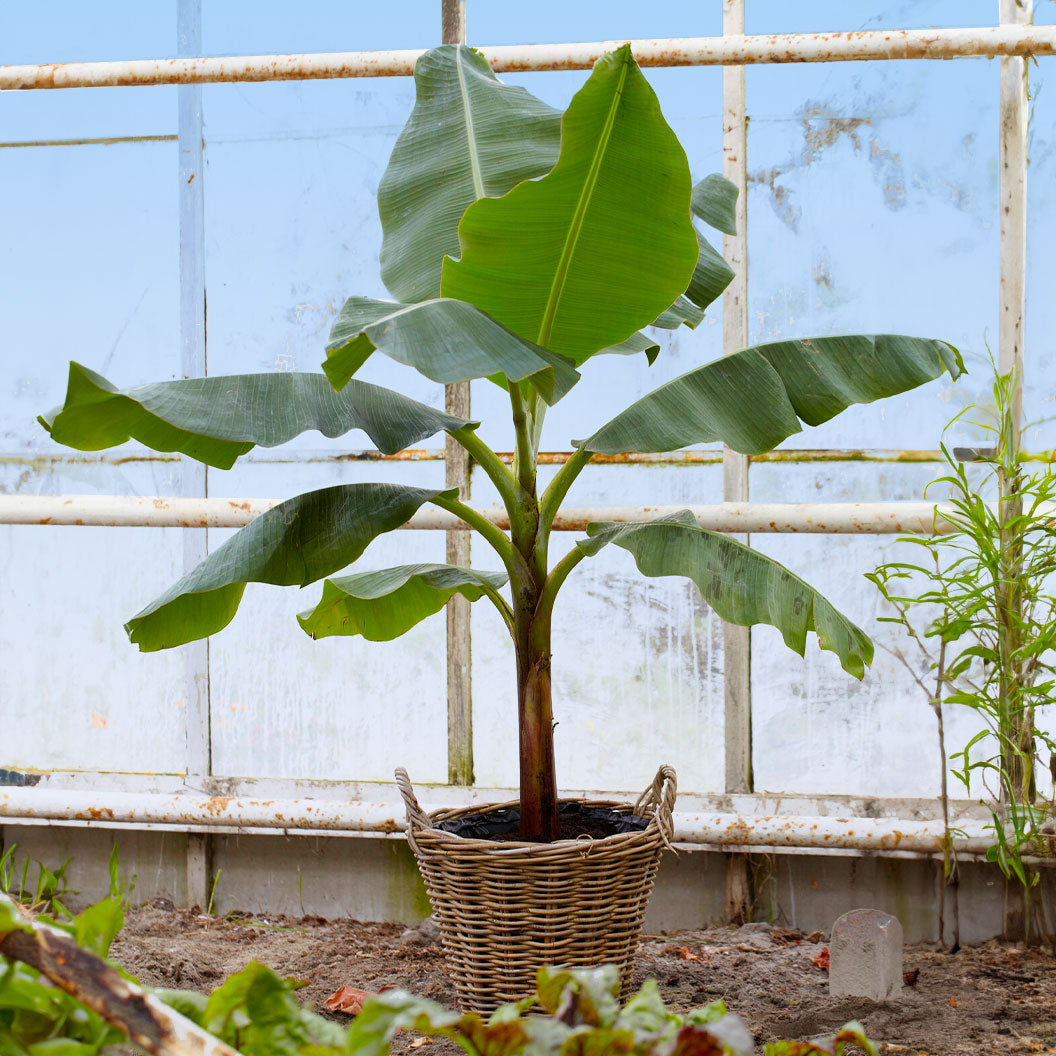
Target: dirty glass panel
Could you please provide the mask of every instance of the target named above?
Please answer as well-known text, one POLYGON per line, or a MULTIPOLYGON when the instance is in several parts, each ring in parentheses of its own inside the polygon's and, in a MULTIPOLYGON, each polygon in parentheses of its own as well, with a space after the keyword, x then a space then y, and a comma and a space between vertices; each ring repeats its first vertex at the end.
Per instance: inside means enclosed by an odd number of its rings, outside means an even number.
MULTIPOLYGON (((170 583, 182 573, 183 539, 180 529, 55 527, 0 525, 0 547, 4 568, 0 598, 0 666, 4 673, 5 730, 0 755, 0 767, 177 773, 185 769, 184 726, 189 687, 184 650, 142 655, 128 642, 122 624, 151 598, 156 583, 170 583)), ((169 463, 93 464, 87 461, 72 464, 10 461, 0 468, 0 490, 23 494, 171 494, 178 471, 169 463)))
MULTIPOLYGON (((703 792, 720 790, 723 782, 723 717, 721 624, 705 606, 693 584, 676 578, 644 579, 629 554, 613 546, 581 564, 570 577, 555 607, 553 635, 553 686, 559 783, 565 788, 641 789, 651 780, 659 763, 669 762, 678 769, 680 789, 703 792)), ((474 770, 480 784, 511 786, 517 781, 516 699, 512 647, 495 614, 477 604, 473 613, 474 770)), ((589 467, 570 494, 569 506, 706 502, 721 491, 721 469, 716 465, 673 468, 630 466, 589 467)), ((573 543, 574 533, 556 533, 551 558, 556 561, 573 543)), ((486 548, 474 540, 474 566, 495 567, 486 548)))
MULTIPOLYGON (((818 534, 786 535, 756 534, 751 545, 789 567, 819 591, 872 637, 877 647, 874 662, 861 683, 845 673, 832 653, 820 651, 812 634, 803 660, 787 649, 775 628, 759 627, 752 632, 753 763, 756 789, 803 793, 908 796, 930 796, 938 793, 940 776, 935 718, 921 689, 897 654, 901 654, 917 676, 929 681, 928 666, 898 628, 877 621, 878 616, 890 614, 864 574, 885 561, 914 561, 920 556, 912 544, 898 543, 895 537, 818 534)), ((753 501, 920 501, 924 485, 938 473, 935 465, 758 465, 752 471, 753 501)), ((962 747, 981 726, 967 709, 947 707, 945 712, 948 753, 962 747)), ((951 784, 951 795, 964 796, 962 786, 951 784)))
MULTIPOLYGON (((237 93, 254 98, 253 118, 238 128, 244 113, 233 106, 232 86, 222 85, 206 92, 203 105, 210 134, 206 148, 207 281, 209 310, 209 373, 214 374, 278 370, 318 371, 325 356, 326 337, 346 297, 354 295, 389 298, 379 276, 380 227, 375 192, 394 140, 413 102, 413 91, 405 81, 356 81, 233 87, 237 93), (213 115, 218 113, 219 130, 214 132, 213 115)), ((442 405, 442 387, 379 355, 372 357, 358 376, 434 405, 442 405)), ((329 441, 314 435, 293 445, 342 449, 368 446, 363 439, 329 441)))
POLYGON ((202 0, 203 47, 207 55, 243 55, 427 48, 440 41, 441 6, 438 0, 402 0, 397 8, 365 3, 348 3, 341 0, 316 0, 309 6, 275 2, 254 4, 252 18, 246 18, 246 7, 242 0, 202 0))
MULTIPOLYGON (((985 340, 995 341, 998 309, 998 66, 981 59, 941 63, 887 62, 750 68, 748 74, 749 148, 749 322, 752 341, 852 332, 898 332, 943 338, 960 347, 975 368, 985 360, 985 340)), ((949 416, 949 401, 970 402, 978 388, 978 369, 953 394, 943 382, 844 416, 804 437, 803 447, 927 447, 949 416)))
POLYGON ((468 32, 472 43, 489 44, 557 43, 572 41, 620 41, 638 38, 703 36, 720 35, 722 25, 721 4, 688 5, 681 0, 663 0, 645 5, 633 0, 612 0, 606 3, 588 3, 570 4, 555 0, 541 0, 531 5, 468 4, 468 32))
POLYGON ((900 0, 885 3, 848 5, 844 0, 814 0, 808 5, 790 5, 782 0, 751 0, 746 6, 746 32, 750 34, 865 31, 885 29, 987 26, 996 23, 997 9, 992 0, 926 0, 915 2, 900 0))
POLYGON ((1 153, 0 193, 19 207, 7 210, 0 263, 5 279, 0 289, 9 382, 0 395, 0 420, 4 421, 0 447, 4 454, 66 451, 51 442, 35 417, 62 402, 71 357, 127 386, 177 375, 179 368, 176 203, 174 191, 175 143, 13 149, 1 153))
MULTIPOLYGON (((446 629, 442 611, 391 643, 376 643, 357 638, 308 639, 295 620, 296 614, 314 606, 321 593, 321 583, 303 589, 250 585, 233 623, 210 641, 213 772, 222 776, 294 778, 389 780, 396 765, 406 765, 420 781, 446 781, 446 629)), ((332 484, 384 480, 419 486, 442 485, 442 463, 390 466, 322 461, 299 465, 245 464, 225 474, 210 473, 210 494, 227 496, 284 497, 332 484)), ((405 530, 377 539, 353 568, 360 570, 444 559, 443 532, 405 530)), ((208 535, 211 548, 217 547, 233 532, 214 530, 208 535)))
MULTIPOLYGON (((389 298, 379 276, 380 227, 375 193, 394 141, 414 102, 414 84, 410 78, 215 85, 203 87, 206 175, 207 280, 209 305, 209 373, 220 374, 262 370, 320 370, 327 334, 345 298, 354 295, 389 298)), ((225 0, 207 0, 203 6, 203 45, 208 54, 263 54, 428 47, 440 39, 440 7, 432 0, 402 4, 398 18, 385 8, 325 2, 307 11, 283 5, 264 5, 247 21, 243 5, 225 0)), ((359 374, 363 379, 390 386, 433 405, 442 404, 442 388, 376 355, 359 374)), ((293 442, 291 450, 336 450, 368 446, 363 437, 330 441, 316 435, 293 442)))

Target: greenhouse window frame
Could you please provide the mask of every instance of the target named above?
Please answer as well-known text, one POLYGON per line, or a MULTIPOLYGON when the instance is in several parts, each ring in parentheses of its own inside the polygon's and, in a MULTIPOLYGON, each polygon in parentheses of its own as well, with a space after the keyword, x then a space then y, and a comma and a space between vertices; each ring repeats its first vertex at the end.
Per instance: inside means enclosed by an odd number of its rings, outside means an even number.
MULTIPOLYGON (((755 64, 987 57, 1000 59, 1000 370, 1017 374, 1016 419, 1021 418, 1026 264, 1027 58, 1056 55, 1056 26, 1033 27, 1033 0, 998 0, 999 25, 987 27, 746 36, 743 0, 723 0, 723 37, 631 40, 639 64, 652 67, 721 65, 723 69, 723 171, 739 188, 737 235, 724 237, 724 252, 738 274, 723 298, 723 350, 729 353, 747 344, 746 153, 745 66, 755 64)), ((179 57, 172 59, 0 66, 0 90, 43 90, 105 86, 179 85, 181 367, 188 377, 205 374, 204 198, 201 84, 229 82, 410 76, 421 50, 202 58, 201 0, 177 0, 179 57)), ((694 508, 701 523, 716 530, 739 533, 774 531, 901 533, 942 530, 933 503, 905 503, 761 505, 749 501, 749 472, 752 459, 729 450, 689 453, 723 465, 723 504, 694 508)), ((235 526, 268 508, 270 500, 207 499, 207 468, 197 466, 180 496, 144 500, 115 496, 0 496, 0 524, 33 524, 235 526)), ((750 797, 759 811, 762 798, 752 796, 750 646, 748 628, 724 627, 725 793, 750 797)), ((469 620, 461 620, 453 632, 449 615, 448 674, 462 670, 461 702, 449 700, 449 791, 472 784, 472 725, 468 706, 469 620)), ((588 69, 600 55, 624 41, 481 47, 496 72, 588 69)), ((188 679, 199 688, 188 706, 186 789, 212 781, 207 641, 187 652, 188 679)), ((33 806, 32 789, 18 790, 14 806, 0 794, 0 818, 6 822, 62 824, 76 821, 33 806)), ((568 510, 558 527, 576 531, 589 519, 636 519, 657 513, 656 507, 568 510)), ((444 513, 418 515, 405 527, 447 531, 448 549, 459 552, 465 536, 444 513)), ((440 0, 444 42, 465 40, 464 0, 440 0)), ((205 533, 186 533, 184 563, 191 568, 206 554, 205 533)), ((451 444, 445 454, 423 452, 421 458, 445 458, 449 482, 464 480, 468 467, 452 467, 451 444)), ((448 387, 447 404, 468 407, 469 384, 448 387)), ((204 852, 192 848, 188 868, 198 870, 194 888, 202 889, 204 852)), ((890 460, 926 461, 930 452, 889 452, 890 460)), ((686 829, 687 842, 707 843, 703 828, 686 829)), ((107 790, 94 789, 95 809, 107 811, 107 790)), ((236 831, 271 831, 236 819, 236 831)), ((835 805, 847 797, 814 797, 835 805)), ((729 817, 756 820, 759 814, 741 813, 729 817)), ((861 849, 878 847, 863 835, 861 849)), ((501 524, 501 513, 488 510, 489 518, 501 524)), ((797 846, 814 846, 805 835, 797 846)), ((204 831, 188 823, 183 832, 204 831)))

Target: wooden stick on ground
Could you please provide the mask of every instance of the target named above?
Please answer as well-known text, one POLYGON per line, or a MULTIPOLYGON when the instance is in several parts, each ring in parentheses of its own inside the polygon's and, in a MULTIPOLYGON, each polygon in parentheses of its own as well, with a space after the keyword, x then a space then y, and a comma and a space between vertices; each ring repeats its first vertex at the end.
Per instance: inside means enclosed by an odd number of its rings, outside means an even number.
MULTIPOLYGON (((153 1056, 241 1056, 238 1052, 126 979, 104 960, 77 945, 73 939, 54 929, 31 920, 32 931, 18 930, 0 934, 0 954, 34 967, 54 984, 127 1034, 130 1040, 153 1056)), ((0 900, 9 900, 0 892, 0 900)))

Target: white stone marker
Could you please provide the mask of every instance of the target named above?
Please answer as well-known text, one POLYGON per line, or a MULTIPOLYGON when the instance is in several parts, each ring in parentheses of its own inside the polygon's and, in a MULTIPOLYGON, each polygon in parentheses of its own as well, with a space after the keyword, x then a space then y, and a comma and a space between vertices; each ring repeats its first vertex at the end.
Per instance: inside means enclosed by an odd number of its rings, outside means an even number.
POLYGON ((878 910, 858 909, 843 914, 833 925, 830 940, 829 989, 833 997, 863 997, 878 1001, 889 1001, 899 996, 903 987, 902 961, 903 930, 897 918, 878 910))

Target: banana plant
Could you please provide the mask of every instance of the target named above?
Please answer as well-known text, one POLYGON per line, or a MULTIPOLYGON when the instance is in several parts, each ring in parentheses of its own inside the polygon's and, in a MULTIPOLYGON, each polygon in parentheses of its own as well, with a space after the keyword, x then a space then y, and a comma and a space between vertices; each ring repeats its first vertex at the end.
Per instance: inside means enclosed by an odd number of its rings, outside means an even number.
POLYGON ((441 431, 454 439, 495 486, 508 515, 508 532, 460 499, 456 490, 373 483, 334 486, 293 497, 254 520, 127 623, 128 636, 142 651, 169 648, 219 632, 235 616, 246 582, 302 586, 326 578, 319 604, 298 618, 307 634, 392 639, 443 607, 455 594, 492 603, 512 639, 516 658, 522 831, 525 838, 550 841, 558 834, 550 663, 552 615, 560 591, 577 565, 611 544, 629 551, 644 576, 689 576, 721 619, 744 625, 770 624, 802 655, 809 631, 857 678, 872 660, 870 638, 801 579, 780 565, 725 536, 701 529, 689 512, 638 523, 593 523, 567 556, 551 562, 548 546, 557 513, 571 487, 596 454, 669 451, 718 440, 747 455, 766 452, 807 425, 824 423, 852 404, 872 402, 963 369, 957 349, 939 340, 885 334, 793 339, 754 346, 701 365, 651 392, 606 423, 586 423, 571 455, 544 490, 537 485, 538 450, 546 411, 580 381, 583 363, 602 354, 643 354, 650 365, 661 347, 645 328, 695 327, 733 275, 701 228, 732 232, 736 189, 719 175, 692 182, 687 158, 627 45, 601 58, 564 113, 497 79, 478 51, 446 45, 423 54, 416 67, 417 101, 377 192, 383 230, 381 273, 394 301, 353 297, 344 304, 330 334, 322 374, 284 373, 168 381, 123 392, 86 367, 71 363, 65 403, 40 419, 55 441, 83 450, 99 450, 133 440, 225 469, 256 445, 272 447, 312 428, 331 438, 359 429, 384 453, 394 453, 441 431), (507 391, 517 446, 509 466, 477 436, 478 425, 357 379, 359 368, 377 352, 444 384, 485 378, 507 391), (379 534, 396 529, 427 503, 452 513, 496 551, 502 573, 423 563, 342 574, 379 534))

